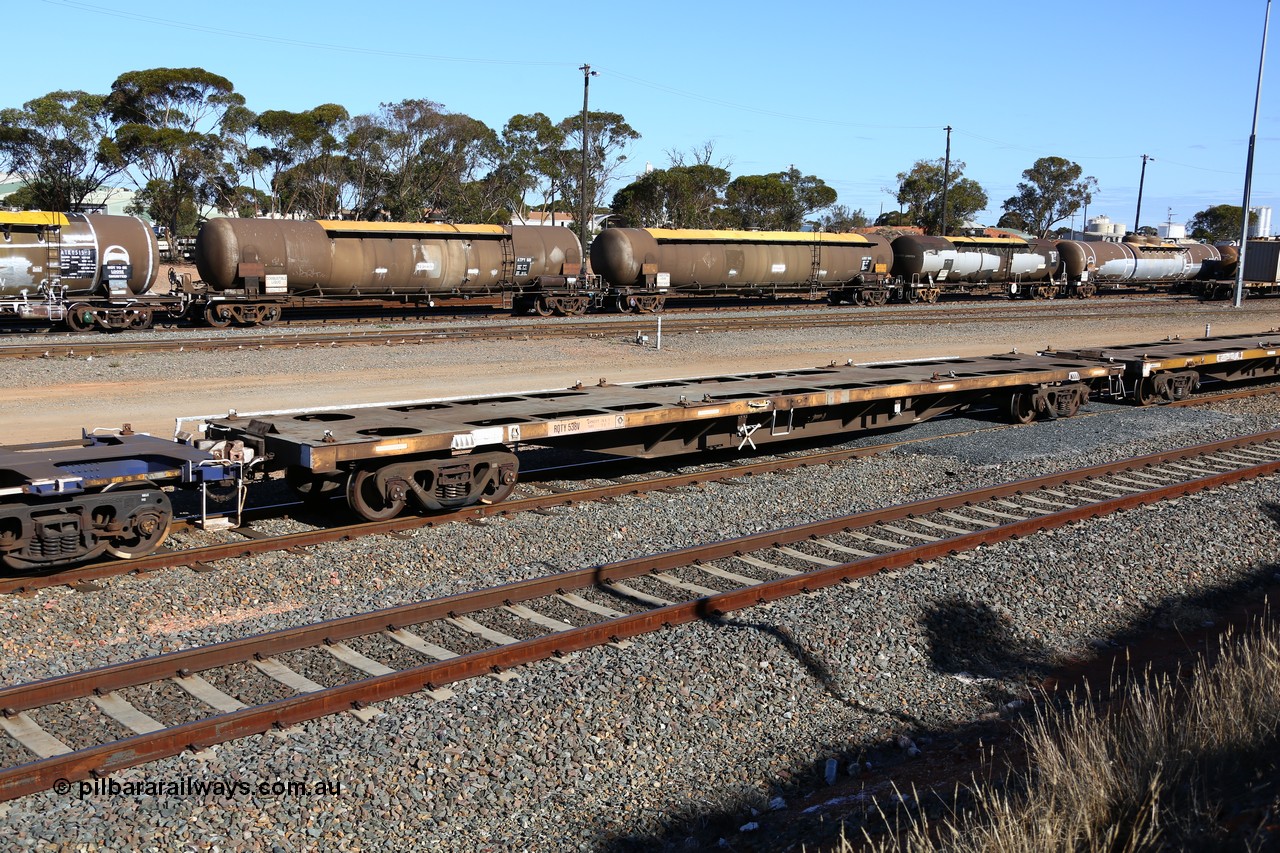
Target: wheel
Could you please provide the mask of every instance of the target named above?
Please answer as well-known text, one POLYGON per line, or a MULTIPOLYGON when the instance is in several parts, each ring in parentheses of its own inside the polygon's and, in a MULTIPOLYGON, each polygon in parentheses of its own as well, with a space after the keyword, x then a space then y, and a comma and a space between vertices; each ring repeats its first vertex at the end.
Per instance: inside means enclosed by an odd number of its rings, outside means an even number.
POLYGON ((256 321, 258 325, 265 326, 269 326, 273 325, 281 319, 282 313, 282 309, 278 306, 262 306, 259 311, 258 316, 256 321))
POLYGON ((289 466, 285 472, 285 482, 308 505, 317 505, 341 494, 344 484, 343 479, 314 474, 309 470, 300 466, 289 466))
POLYGON ((551 316, 555 312, 555 308, 546 297, 537 297, 533 305, 533 310, 538 316, 547 317, 551 316))
POLYGON ((210 305, 205 308, 204 315, 205 322, 210 326, 216 328, 225 328, 231 325, 233 319, 233 315, 229 306, 223 305, 210 305))
POLYGON ((626 294, 620 292, 613 295, 612 304, 613 309, 618 313, 628 313, 633 310, 633 306, 630 297, 626 294))
POLYGON ((93 310, 85 303, 75 303, 66 311, 64 321, 70 331, 78 333, 86 332, 92 329, 95 323, 93 310))
POLYGON ((1025 424, 1032 422, 1035 418, 1035 412, 1032 402, 1031 395, 1025 392, 1016 392, 1009 397, 1006 412, 1011 422, 1025 424))
POLYGON ((149 481, 139 481, 131 483, 110 484, 102 491, 154 491, 148 503, 136 506, 122 522, 126 530, 108 541, 105 551, 112 556, 121 559, 130 559, 147 555, 156 549, 167 538, 173 517, 172 507, 167 495, 155 484, 149 481))
POLYGON ((909 288, 905 293, 906 301, 910 304, 915 304, 919 302, 920 297, 918 291, 914 288, 909 288))
POLYGON ((496 504, 505 501, 514 491, 518 478, 514 471, 506 472, 509 476, 500 476, 495 478, 496 482, 491 482, 481 495, 479 501, 483 504, 496 504))
POLYGON ((388 499, 382 488, 378 485, 376 472, 358 469, 351 474, 347 487, 347 502, 357 514, 369 521, 378 521, 390 519, 398 515, 406 507, 406 499, 402 497, 392 500, 388 499))
POLYGON ((136 311, 131 320, 130 329, 146 330, 152 328, 154 321, 154 314, 152 308, 143 308, 136 311))
POLYGON ((1154 377, 1148 377, 1139 381, 1135 391, 1135 402, 1140 406, 1146 406, 1153 405, 1161 399, 1161 394, 1156 390, 1154 377))

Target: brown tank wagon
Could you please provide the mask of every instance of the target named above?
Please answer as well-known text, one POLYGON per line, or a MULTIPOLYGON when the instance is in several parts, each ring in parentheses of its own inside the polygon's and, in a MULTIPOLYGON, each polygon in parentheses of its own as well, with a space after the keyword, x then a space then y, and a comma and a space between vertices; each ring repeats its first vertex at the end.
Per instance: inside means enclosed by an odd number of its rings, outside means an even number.
POLYGON ((589 305, 589 296, 579 292, 582 249, 570 229, 523 226, 331 221, 300 221, 225 218, 207 221, 198 234, 195 249, 197 269, 213 295, 215 314, 217 297, 315 297, 332 298, 401 297, 422 301, 504 293, 528 298, 541 313, 582 313, 589 305))
POLYGON ((1042 239, 1025 240, 1017 237, 976 237, 958 236, 946 237, 906 234, 893 240, 893 274, 903 282, 909 302, 913 296, 935 302, 939 292, 987 293, 1030 298, 1052 298, 1067 290, 1058 278, 1062 263, 1055 241, 1042 239))
POLYGON ((853 302, 855 292, 882 290, 893 258, 886 242, 855 234, 832 234, 817 232, 764 232, 669 229, 606 228, 591 245, 591 268, 609 284, 608 306, 621 310, 660 310, 667 295, 735 295, 760 297, 787 294, 827 295, 841 292, 853 302))

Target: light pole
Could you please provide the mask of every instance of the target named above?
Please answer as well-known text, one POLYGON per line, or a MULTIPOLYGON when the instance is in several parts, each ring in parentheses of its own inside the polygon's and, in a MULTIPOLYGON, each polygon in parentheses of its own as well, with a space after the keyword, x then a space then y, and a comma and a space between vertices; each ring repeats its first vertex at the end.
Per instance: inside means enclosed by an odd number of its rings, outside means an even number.
POLYGON ((952 127, 948 126, 944 128, 946 132, 946 145, 944 163, 944 175, 941 200, 942 216, 940 230, 940 236, 945 237, 947 234, 947 195, 949 180, 950 138, 952 127))
POLYGON ((581 207, 579 221, 580 240, 584 254, 587 250, 589 229, 588 186, 589 141, 588 124, 588 110, 589 82, 591 77, 598 76, 598 72, 592 71, 589 64, 585 64, 578 69, 584 73, 584 91, 582 117, 582 165, 581 188, 581 207))
POLYGON ((1145 169, 1148 161, 1154 161, 1155 158, 1143 153, 1142 158, 1142 166, 1135 218, 1134 233, 1138 233, 1140 226, 1140 214, 1141 210, 1143 189, 1145 178, 1145 169))
POLYGON ((1242 209, 1242 229, 1238 260, 1235 291, 1233 305, 1238 308, 1242 306, 1245 263, 1247 247, 1251 192, 1251 180, 1253 167, 1260 98, 1271 0, 1267 0, 1256 93, 1252 129, 1248 149, 1242 209))

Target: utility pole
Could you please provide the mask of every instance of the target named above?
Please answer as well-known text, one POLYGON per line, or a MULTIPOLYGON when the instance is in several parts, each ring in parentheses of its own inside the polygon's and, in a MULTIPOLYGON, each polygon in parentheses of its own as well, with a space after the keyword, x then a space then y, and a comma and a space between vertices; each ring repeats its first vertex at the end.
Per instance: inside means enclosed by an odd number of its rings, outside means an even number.
POLYGON ((941 203, 942 211, 942 216, 940 228, 940 236, 946 237, 947 231, 947 215, 948 211, 947 198, 949 179, 950 139, 952 128, 951 126, 946 126, 946 145, 944 163, 944 178, 943 182, 941 203))
POLYGON ((590 226, 588 192, 589 135, 588 130, 588 110, 589 82, 591 77, 598 76, 598 72, 592 71, 590 64, 585 64, 578 69, 584 73, 584 89, 582 119, 582 165, 581 188, 581 207, 579 221, 580 239, 584 255, 587 249, 590 226))
POLYGON ((1247 248, 1251 193, 1251 180, 1252 176, 1260 100, 1271 0, 1267 0, 1255 100, 1252 130, 1249 141, 1242 208, 1242 228, 1233 305, 1237 308, 1242 307, 1245 258, 1247 248))
POLYGON ((1154 161, 1155 158, 1143 153, 1142 158, 1142 166, 1135 218, 1134 233, 1137 234, 1140 227, 1140 216, 1142 201, 1143 189, 1145 178, 1145 169, 1148 161, 1154 161))

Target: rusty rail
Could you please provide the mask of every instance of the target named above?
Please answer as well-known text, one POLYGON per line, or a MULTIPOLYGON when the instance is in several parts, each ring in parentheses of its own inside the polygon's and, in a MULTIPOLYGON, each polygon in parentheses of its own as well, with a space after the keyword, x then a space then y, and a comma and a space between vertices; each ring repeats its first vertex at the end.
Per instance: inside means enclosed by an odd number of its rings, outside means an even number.
MULTIPOLYGON (((1269 443, 1269 461, 1243 465, 1239 460, 1215 460, 1213 464, 1239 467, 1115 497, 1110 497, 941 540, 750 585, 358 681, 0 770, 0 801, 48 788, 60 780, 74 781, 326 715, 418 691, 694 621, 927 560, 1254 477, 1280 473, 1280 430, 1015 482, 681 550, 572 571, 481 590, 106 667, 0 690, 0 706, 7 717, 40 706, 309 647, 596 586, 607 586, 631 578, 900 520, 1121 474, 1269 443)), ((1107 484, 1094 484, 1105 496, 1107 484)))
MULTIPOLYGON (((277 331, 211 335, 201 330, 173 338, 149 338, 125 341, 82 337, 34 344, 0 344, 0 358, 24 358, 99 357, 140 352, 233 350, 310 349, 355 346, 417 345, 468 340, 523 340, 575 337, 631 336, 652 331, 657 315, 600 320, 568 318, 561 322, 517 322, 447 325, 389 331, 303 332, 277 331)), ((1048 303, 980 306, 942 312, 919 309, 898 310, 890 314, 830 310, 790 315, 764 314, 702 318, 664 316, 664 334, 702 333, 824 327, 855 327, 893 322, 906 325, 969 322, 1016 322, 1041 318, 1051 310, 1055 319, 1096 318, 1103 308, 1095 303, 1054 310, 1048 303)))

